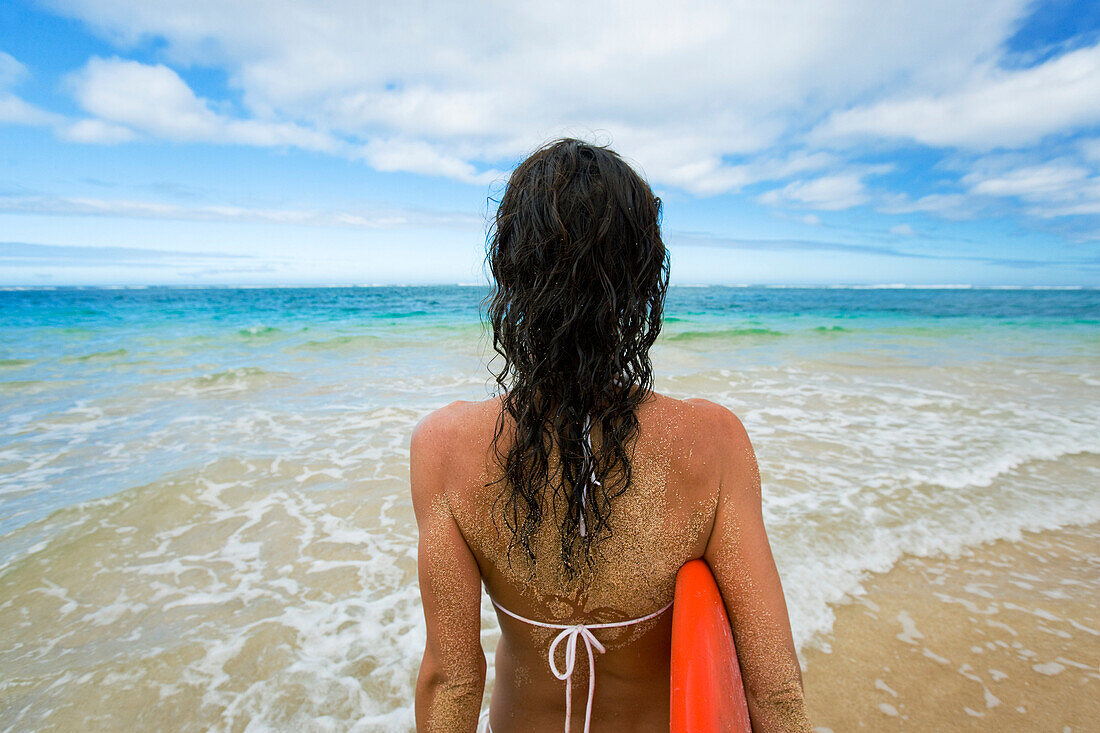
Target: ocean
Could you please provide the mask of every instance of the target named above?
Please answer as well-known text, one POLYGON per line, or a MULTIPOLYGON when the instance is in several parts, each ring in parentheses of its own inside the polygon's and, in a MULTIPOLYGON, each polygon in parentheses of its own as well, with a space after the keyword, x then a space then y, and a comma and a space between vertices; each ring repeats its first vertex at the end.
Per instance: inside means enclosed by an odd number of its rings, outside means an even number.
MULTIPOLYGON (((413 684, 425 642, 415 574, 416 529, 407 492, 410 429, 428 412, 455 399, 483 399, 491 395, 489 338, 479 316, 483 287, 32 289, 0 290, 0 730, 170 727, 175 730, 411 731, 413 684)), ((1100 290, 672 287, 663 332, 652 352, 657 390, 675 397, 702 396, 731 407, 747 426, 761 466, 765 517, 800 650, 829 648, 836 604, 860 595, 868 578, 908 557, 948 557, 981 543, 1100 519, 1100 290)), ((482 638, 490 651, 499 634, 486 597, 482 638)))

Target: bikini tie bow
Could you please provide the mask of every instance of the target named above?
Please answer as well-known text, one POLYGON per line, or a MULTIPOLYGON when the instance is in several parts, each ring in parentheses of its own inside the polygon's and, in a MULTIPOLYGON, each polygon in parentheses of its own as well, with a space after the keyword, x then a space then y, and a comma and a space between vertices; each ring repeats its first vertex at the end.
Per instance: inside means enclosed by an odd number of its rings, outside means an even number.
POLYGON ((551 643, 548 654, 549 665, 555 677, 566 682, 566 706, 565 733, 569 733, 571 721, 571 691, 572 677, 575 666, 578 636, 584 641, 589 661, 589 687, 584 729, 585 733, 589 732, 595 685, 595 663, 594 646, 602 655, 606 650, 585 624, 577 624, 563 628, 551 643), (566 640, 565 657, 565 669, 559 670, 555 657, 556 648, 566 640))

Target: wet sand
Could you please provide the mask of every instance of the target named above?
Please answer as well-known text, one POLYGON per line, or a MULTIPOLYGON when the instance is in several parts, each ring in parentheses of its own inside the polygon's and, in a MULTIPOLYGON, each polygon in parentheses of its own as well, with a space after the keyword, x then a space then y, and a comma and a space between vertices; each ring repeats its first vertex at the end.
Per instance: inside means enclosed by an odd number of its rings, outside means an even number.
MULTIPOLYGON (((47 290, 5 293, 0 343, 0 732, 92 730, 412 732, 413 689, 426 639, 416 577, 417 535, 408 486, 409 435, 421 417, 449 401, 485 399, 491 350, 478 306, 484 290, 446 286, 418 288, 47 290)), ((930 555, 1040 527, 1100 521, 1100 339, 1100 291, 890 290, 670 287, 665 327, 652 353, 658 391, 677 397, 702 396, 736 411, 754 441, 765 486, 765 517, 800 650, 834 628, 832 602, 907 552, 930 555)), ((835 654, 809 664, 812 709, 832 731, 885 729, 903 719, 919 730, 940 730, 920 714, 943 707, 942 718, 966 727, 968 706, 983 727, 1016 730, 1015 707, 1032 729, 1042 727, 1041 709, 1079 711, 1098 682, 1059 658, 1084 664, 1096 638, 1066 622, 1044 621, 1006 607, 1020 587, 963 575, 931 590, 999 608, 972 630, 957 603, 939 610, 962 621, 958 639, 943 639, 933 595, 897 591, 932 571, 914 569, 869 579, 880 613, 856 604, 842 609, 835 654), (1017 651, 966 655, 993 636, 1038 656, 1017 661, 1017 651), (923 635, 911 645, 897 640, 902 610, 923 635), (1072 635, 1067 647, 1046 649, 1040 625, 1072 635), (931 700, 933 682, 966 694, 931 700), (971 580, 979 585, 992 599, 965 591, 971 580), (857 676, 859 654, 876 661, 857 676), (985 623, 986 619, 1011 625, 1017 636, 985 623), (923 648, 951 661, 943 670, 923 648), (1025 680, 1043 695, 1018 690, 1025 680), (984 688, 1000 702, 988 709, 984 688)), ((1015 605, 1100 628, 1068 604, 1083 593, 1063 567, 1037 574, 1028 555, 1020 571, 1042 576, 1015 605)), ((488 597, 482 606, 487 653, 500 638, 488 597)))
POLYGON ((836 609, 837 620, 826 646, 832 651, 810 650, 803 656, 805 689, 811 719, 819 732, 916 730, 921 731, 1094 731, 1100 713, 1100 529, 1100 523, 1024 535, 1019 542, 999 541, 974 548, 959 557, 908 558, 866 583, 867 593, 836 609))

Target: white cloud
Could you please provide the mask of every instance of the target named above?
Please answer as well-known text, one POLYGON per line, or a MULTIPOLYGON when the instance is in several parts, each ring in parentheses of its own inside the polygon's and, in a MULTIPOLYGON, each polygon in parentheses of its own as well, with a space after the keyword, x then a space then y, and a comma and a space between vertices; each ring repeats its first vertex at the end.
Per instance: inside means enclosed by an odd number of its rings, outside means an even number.
MULTIPOLYGON (((811 153, 800 149, 786 156, 760 156, 747 163, 730 164, 724 162, 720 156, 708 156, 691 163, 662 166, 659 153, 654 156, 657 160, 657 177, 662 183, 674 185, 695 194, 704 196, 739 190, 754 183, 786 179, 796 174, 820 170, 836 164, 836 156, 823 152, 811 153)), ((647 166, 647 170, 653 170, 653 166, 647 166)))
MULTIPOLYGON (((364 5, 356 0, 290 4, 273 13, 266 0, 145 0, 53 0, 57 10, 86 21, 119 47, 156 45, 161 64, 95 57, 70 78, 70 89, 90 119, 45 118, 0 87, 0 118, 36 120, 71 141, 119 143, 135 137, 262 146, 292 146, 360 159, 379 171, 405 171, 486 186, 541 141, 566 134, 610 143, 656 183, 706 197, 771 182, 758 202, 815 210, 840 210, 873 203, 880 211, 962 218, 1010 198, 1051 211, 1088 211, 1091 195, 1070 196, 1056 179, 1048 182, 1061 198, 1034 198, 1041 171, 988 171, 956 181, 961 189, 924 195, 867 191, 865 177, 878 171, 845 160, 843 147, 827 153, 815 146, 859 134, 971 149, 1026 145, 1100 120, 1100 45, 1080 48, 1027 69, 998 68, 1005 40, 1032 9, 1027 0, 937 0, 925 3, 882 3, 871 0, 803 0, 729 5, 690 1, 672 5, 655 0, 601 5, 568 0, 551 6, 514 3, 364 5), (214 102, 195 92, 176 70, 195 66, 220 68, 240 105, 214 102), (585 17, 583 24, 560 22, 562 17, 585 17)), ((5 54, 0 57, 0 80, 17 81, 26 70, 5 54)), ((1082 160, 1100 160, 1096 141, 1078 146, 1082 160)))
POLYGON ((60 128, 59 133, 63 138, 73 142, 110 144, 128 141, 134 139, 135 135, 132 130, 126 127, 96 119, 83 119, 60 128))
POLYGON ((232 118, 214 111, 208 102, 197 97, 176 72, 163 65, 147 65, 128 60, 91 58, 81 71, 71 76, 69 82, 81 107, 98 119, 82 130, 70 130, 71 135, 94 138, 118 139, 121 130, 130 129, 167 140, 230 143, 260 146, 294 146, 312 150, 333 151, 338 145, 330 136, 292 123, 232 118))
POLYGON ((356 211, 312 209, 268 209, 232 206, 185 206, 156 202, 82 197, 19 196, 0 198, 0 212, 70 216, 95 216, 193 221, 250 222, 312 227, 381 230, 416 228, 439 228, 481 230, 485 224, 481 218, 459 213, 398 209, 356 211))
POLYGON ((841 210, 867 203, 870 199, 862 179, 869 172, 882 172, 881 168, 872 170, 852 171, 805 180, 794 181, 786 186, 768 191, 757 197, 758 202, 770 205, 789 205, 802 206, 822 210, 841 210))
POLYGON ((1067 132, 1100 122, 1100 50, 1099 44, 1071 52, 1034 67, 1020 70, 1003 70, 987 61, 964 86, 940 93, 886 100, 832 114, 816 131, 816 138, 827 139, 855 135, 870 135, 891 138, 904 138, 932 146, 954 146, 978 149, 1024 146, 1035 143, 1047 135, 1067 132))
POLYGON ((13 94, 0 90, 0 123, 7 123, 32 126, 49 125, 59 121, 61 117, 30 104, 13 94))
POLYGON ((0 51, 0 88, 9 88, 16 84, 26 76, 26 67, 20 62, 6 52, 0 51))
POLYGON ((929 213, 950 219, 965 219, 972 218, 979 207, 977 203, 969 196, 959 193, 935 193, 913 198, 906 194, 889 194, 884 197, 877 207, 878 211, 890 214, 921 213, 929 213))
POLYGON ((971 184, 971 193, 996 196, 1015 196, 1031 199, 1042 199, 1065 192, 1069 189, 1079 187, 1088 177, 1088 171, 1081 167, 1065 163, 1054 162, 1010 170, 992 177, 983 177, 973 174, 964 177, 962 182, 971 184))
POLYGON ((441 176, 471 183, 485 184, 505 174, 495 170, 479 173, 473 165, 457 157, 440 152, 437 147, 422 141, 394 140, 383 140, 377 139, 369 142, 361 150, 362 157, 375 169, 381 171, 401 171, 441 176))
MULTIPOLYGON (((1028 213, 1034 216, 1042 218, 1048 218, 1072 216, 1087 216, 1100 215, 1100 179, 1093 178, 1090 182, 1089 187, 1073 200, 1057 204, 1034 206, 1028 209, 1028 213)), ((1094 234, 1090 237, 1094 239, 1100 238, 1094 234)))
POLYGON ((908 237, 915 236, 916 233, 912 226, 904 223, 890 227, 889 232, 896 235, 908 237))
POLYGON ((1036 152, 988 154, 968 161, 955 161, 950 168, 970 169, 956 181, 961 191, 929 194, 915 198, 903 193, 887 193, 881 197, 876 208, 888 214, 927 213, 950 219, 972 218, 983 212, 1004 211, 1006 207, 1018 205, 1025 214, 1042 219, 1070 216, 1100 214, 1100 175, 1079 157, 1069 156, 1045 160, 1036 152))
POLYGON ((699 0, 672 4, 655 0, 601 4, 571 0, 551 4, 438 2, 382 4, 345 0, 280 5, 276 13, 266 0, 179 2, 172 0, 53 0, 55 8, 82 19, 122 46, 156 40, 166 64, 222 67, 249 114, 263 129, 244 129, 189 92, 167 66, 112 69, 115 81, 87 93, 86 100, 103 120, 169 139, 230 139, 249 144, 300 144, 306 130, 328 131, 375 165, 481 182, 543 140, 579 130, 608 131, 617 150, 644 165, 651 180, 705 195, 805 172, 757 165, 756 157, 780 161, 804 129, 829 112, 899 85, 920 89, 964 83, 975 64, 994 55, 1027 6, 1026 0, 938 0, 922 3, 882 3, 875 0, 799 0, 787 3, 721 4, 699 0), (154 95, 129 97, 122 78, 148 84, 154 95))
POLYGON ((1028 213, 1041 218, 1100 214, 1100 176, 1090 174, 1089 170, 1077 164, 1063 159, 1040 164, 1019 166, 992 171, 983 170, 970 173, 963 178, 963 182, 969 185, 971 194, 998 197, 1012 197, 1029 204, 1028 213))
POLYGON ((27 76, 27 70, 23 64, 7 53, 0 51, 0 123, 6 123, 33 126, 51 125, 60 120, 60 116, 41 109, 25 101, 10 91, 10 88, 15 86, 27 76))

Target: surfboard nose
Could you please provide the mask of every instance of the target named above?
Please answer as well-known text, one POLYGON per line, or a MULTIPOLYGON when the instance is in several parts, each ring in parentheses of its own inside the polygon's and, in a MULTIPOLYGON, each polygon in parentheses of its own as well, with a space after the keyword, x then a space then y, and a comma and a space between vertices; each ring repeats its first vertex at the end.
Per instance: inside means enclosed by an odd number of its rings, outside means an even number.
POLYGON ((677 575, 673 609, 670 692, 670 733, 751 733, 751 723, 731 628, 721 595, 710 568, 704 560, 696 559, 683 564, 677 575))

